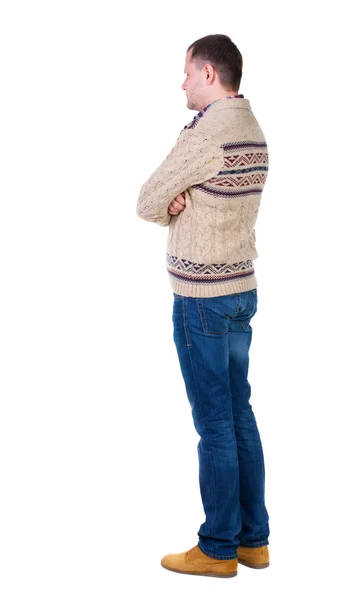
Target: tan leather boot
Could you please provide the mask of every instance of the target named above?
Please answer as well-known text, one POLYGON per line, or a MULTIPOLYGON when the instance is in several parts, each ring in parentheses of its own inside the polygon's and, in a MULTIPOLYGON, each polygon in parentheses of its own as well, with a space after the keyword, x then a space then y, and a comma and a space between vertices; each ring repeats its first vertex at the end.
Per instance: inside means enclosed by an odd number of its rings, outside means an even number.
POLYGON ((188 574, 208 576, 219 577, 233 577, 237 575, 237 570, 238 562, 237 557, 233 559, 220 560, 210 557, 202 552, 198 545, 185 552, 174 554, 169 554, 164 556, 161 561, 161 565, 168 570, 184 574, 188 574))
POLYGON ((254 548, 246 547, 240 545, 237 549, 237 553, 238 563, 239 563, 252 568, 265 568, 269 566, 269 551, 266 545, 254 548))

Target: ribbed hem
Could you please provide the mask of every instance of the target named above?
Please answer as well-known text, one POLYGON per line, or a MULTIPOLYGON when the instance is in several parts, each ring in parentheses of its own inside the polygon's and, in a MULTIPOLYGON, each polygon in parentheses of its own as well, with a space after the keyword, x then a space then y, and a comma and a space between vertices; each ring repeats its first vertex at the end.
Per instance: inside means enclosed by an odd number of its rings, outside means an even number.
POLYGON ((257 288, 257 280, 255 274, 245 278, 229 282, 201 285, 202 284, 186 283, 181 281, 169 274, 170 282, 172 290, 177 294, 190 297, 213 297, 242 292, 257 288))

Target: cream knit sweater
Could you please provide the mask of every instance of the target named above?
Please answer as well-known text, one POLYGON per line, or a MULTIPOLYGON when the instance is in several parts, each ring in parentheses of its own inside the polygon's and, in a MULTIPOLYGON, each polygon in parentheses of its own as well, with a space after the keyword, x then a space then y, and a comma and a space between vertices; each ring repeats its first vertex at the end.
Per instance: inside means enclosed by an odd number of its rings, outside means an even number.
POLYGON ((170 278, 171 287, 176 294, 195 297, 212 297, 236 293, 256 288, 258 284, 252 263, 257 256, 255 226, 262 193, 268 172, 268 150, 263 132, 253 113, 248 99, 237 97, 225 97, 214 101, 204 111, 200 111, 181 132, 174 146, 164 161, 142 186, 137 205, 137 215, 147 221, 155 222, 162 226, 169 226, 166 257, 166 265, 170 278), (185 192, 185 208, 177 215, 170 215, 167 210, 172 200, 181 192, 185 192))

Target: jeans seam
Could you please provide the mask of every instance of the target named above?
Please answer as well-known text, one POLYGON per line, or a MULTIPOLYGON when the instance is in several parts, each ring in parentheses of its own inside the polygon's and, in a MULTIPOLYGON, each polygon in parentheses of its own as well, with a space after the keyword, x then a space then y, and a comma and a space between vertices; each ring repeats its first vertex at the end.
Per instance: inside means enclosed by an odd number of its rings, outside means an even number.
POLYGON ((186 299, 184 296, 182 300, 183 304, 183 315, 184 325, 185 335, 186 339, 187 347, 190 347, 191 345, 188 329, 187 325, 186 314, 186 310, 187 306, 186 303, 186 299))
MULTIPOLYGON (((215 482, 215 475, 213 461, 213 449, 210 441, 210 437, 209 435, 208 440, 210 451, 210 462, 212 474, 212 501, 215 497, 215 508, 213 521, 210 528, 210 535, 214 535, 215 531, 215 525, 217 514, 217 508, 215 488, 216 483, 215 482)), ((189 354, 190 362, 192 370, 192 374, 195 390, 197 400, 203 424, 204 424, 206 434, 209 434, 209 431, 207 430, 203 415, 201 404, 199 401, 198 391, 196 383, 196 379, 194 369, 191 353, 189 348, 189 354)))

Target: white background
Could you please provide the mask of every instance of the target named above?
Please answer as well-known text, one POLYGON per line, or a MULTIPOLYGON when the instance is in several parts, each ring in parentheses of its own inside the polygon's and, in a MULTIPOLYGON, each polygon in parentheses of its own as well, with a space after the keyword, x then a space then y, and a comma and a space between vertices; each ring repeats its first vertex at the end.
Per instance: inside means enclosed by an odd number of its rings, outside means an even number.
POLYGON ((276 2, 126 3, 102 1, 2 1, 0 15, 1 154, 0 277, 1 410, 0 419, 0 600, 90 600, 124 598, 271 598, 350 597, 351 481, 351 343, 350 290, 351 126, 349 22, 342 2, 276 2), (159 566, 163 554, 187 550, 198 542, 197 532, 204 519, 198 484, 197 441, 172 335, 172 294, 165 262, 167 229, 137 218, 136 205, 141 185, 165 158, 182 128, 197 113, 188 110, 183 89, 186 48, 196 39, 212 33, 226 33, 236 43, 244 59, 241 89, 266 135, 270 156, 270 170, 256 226, 257 246, 258 311, 254 319, 250 363, 251 400, 262 438, 266 469, 266 503, 270 519, 270 568, 258 571, 239 565, 239 576, 226 580, 178 575, 159 566))

